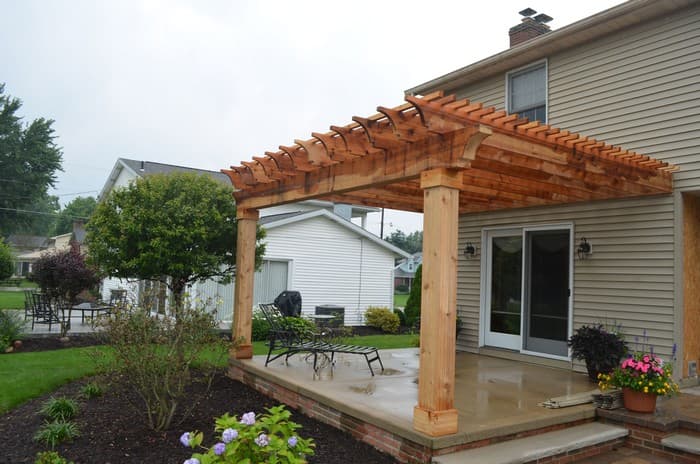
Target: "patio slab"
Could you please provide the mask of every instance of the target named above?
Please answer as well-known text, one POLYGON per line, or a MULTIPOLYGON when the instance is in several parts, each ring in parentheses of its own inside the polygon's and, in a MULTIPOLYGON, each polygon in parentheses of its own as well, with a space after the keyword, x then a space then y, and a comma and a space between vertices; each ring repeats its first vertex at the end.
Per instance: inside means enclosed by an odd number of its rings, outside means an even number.
POLYGON ((467 353, 458 353, 456 361, 455 406, 459 413, 459 430, 457 434, 441 437, 430 437, 413 430, 413 408, 417 403, 418 349, 382 350, 381 355, 386 369, 383 375, 372 377, 362 356, 339 355, 334 369, 324 368, 316 379, 311 364, 301 355, 291 357, 287 366, 283 360, 277 360, 264 367, 265 356, 256 356, 248 360, 231 360, 232 365, 243 369, 247 374, 261 378, 319 402, 341 412, 433 450, 452 448, 475 442, 520 434, 568 423, 592 420, 596 414, 592 403, 559 409, 547 409, 538 405, 549 398, 591 391, 594 387, 584 375, 565 370, 467 353))

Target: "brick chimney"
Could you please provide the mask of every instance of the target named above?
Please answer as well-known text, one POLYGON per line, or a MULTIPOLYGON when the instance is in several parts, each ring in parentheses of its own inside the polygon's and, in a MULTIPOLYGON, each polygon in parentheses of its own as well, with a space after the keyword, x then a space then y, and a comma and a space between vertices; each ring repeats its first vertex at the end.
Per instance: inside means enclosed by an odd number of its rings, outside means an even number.
POLYGON ((510 47, 515 46, 533 38, 544 34, 550 32, 550 28, 546 23, 552 20, 552 18, 545 14, 540 14, 534 17, 532 17, 537 11, 527 8, 519 12, 523 16, 521 23, 509 29, 510 47))

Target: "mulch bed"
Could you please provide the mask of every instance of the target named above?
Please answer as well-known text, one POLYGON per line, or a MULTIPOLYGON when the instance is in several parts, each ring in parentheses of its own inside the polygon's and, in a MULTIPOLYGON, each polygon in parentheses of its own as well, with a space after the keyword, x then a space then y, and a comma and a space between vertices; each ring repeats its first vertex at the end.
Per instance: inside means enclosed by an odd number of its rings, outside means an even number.
MULTIPOLYGON (((196 407, 194 415, 167 432, 152 432, 142 425, 126 400, 126 396, 134 394, 121 386, 109 387, 101 397, 79 400, 80 410, 75 420, 82 435, 71 443, 58 445, 56 449, 62 456, 78 464, 163 463, 181 463, 191 456, 192 450, 183 447, 178 440, 184 431, 199 430, 205 433, 205 444, 210 445, 214 443, 213 427, 215 418, 226 412, 240 416, 247 411, 263 412, 263 408, 275 406, 276 402, 241 383, 222 375, 216 375, 207 398, 196 407)), ((87 380, 70 383, 47 395, 29 401, 0 417, 0 463, 33 463, 37 453, 46 450, 44 446, 31 440, 44 419, 36 413, 47 398, 65 396, 80 399, 80 390, 87 380)), ((340 463, 395 464, 396 460, 347 434, 292 410, 292 420, 302 425, 300 436, 313 438, 316 444, 316 452, 309 463, 340 463)), ((25 342, 21 351, 35 350, 52 343, 49 338, 25 342)), ((204 388, 196 384, 195 389, 204 388)))

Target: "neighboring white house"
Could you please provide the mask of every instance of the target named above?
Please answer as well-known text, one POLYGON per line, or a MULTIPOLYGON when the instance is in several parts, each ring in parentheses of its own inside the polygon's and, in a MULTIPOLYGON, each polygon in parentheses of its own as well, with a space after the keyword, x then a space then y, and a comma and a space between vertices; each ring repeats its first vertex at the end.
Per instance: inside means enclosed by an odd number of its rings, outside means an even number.
POLYGON ((33 265, 43 254, 58 251, 68 250, 72 246, 77 245, 79 250, 86 251, 84 243, 86 233, 83 221, 75 221, 73 225, 73 231, 68 233, 50 237, 46 237, 26 235, 10 235, 7 240, 13 252, 16 265, 15 275, 25 277, 31 273, 33 265))
POLYGON ((410 290, 415 275, 418 268, 422 263, 422 252, 417 252, 408 257, 399 261, 394 268, 394 283, 395 287, 404 286, 410 290))
MULTIPOLYGON (((367 213, 379 210, 375 208, 318 201, 307 201, 261 210, 260 224, 267 230, 266 249, 261 269, 256 273, 254 299, 255 303, 270 302, 283 290, 296 290, 302 294, 303 314, 313 314, 316 306, 335 305, 345 308, 345 325, 362 325, 364 310, 370 306, 393 307, 393 270, 395 259, 410 256, 396 247, 365 230, 367 213)), ((119 158, 100 194, 103 199, 112 189, 125 186, 138 177, 159 173, 178 172, 193 172, 203 174, 230 185, 229 178, 222 173, 151 162, 119 158)), ((194 284, 190 290, 190 295, 203 300, 210 298, 215 302, 219 320, 232 321, 234 284, 222 284, 210 280, 194 284)), ((148 285, 143 282, 127 282, 120 279, 105 279, 102 288, 103 299, 109 299, 110 290, 120 288, 127 289, 134 300, 148 285)))

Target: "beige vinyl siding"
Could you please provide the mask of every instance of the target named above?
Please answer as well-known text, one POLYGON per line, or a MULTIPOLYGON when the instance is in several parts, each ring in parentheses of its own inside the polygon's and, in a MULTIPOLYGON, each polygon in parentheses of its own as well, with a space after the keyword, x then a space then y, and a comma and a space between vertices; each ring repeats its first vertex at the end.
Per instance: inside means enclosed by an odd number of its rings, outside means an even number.
POLYGON ((669 195, 648 198, 595 202, 464 215, 460 217, 459 231, 460 239, 459 249, 463 250, 467 242, 475 243, 480 255, 472 259, 460 258, 458 265, 458 310, 464 327, 458 341, 458 350, 478 351, 480 308, 481 259, 483 255, 482 232, 484 228, 529 226, 545 224, 573 224, 574 246, 584 237, 593 245, 593 256, 583 261, 574 258, 573 319, 574 327, 600 322, 621 324, 624 332, 632 343, 648 329, 648 341, 659 354, 667 356, 672 352, 674 320, 673 310, 674 300, 674 248, 673 197, 669 195))
POLYGON ((505 106, 505 75, 498 75, 473 85, 459 90, 456 94, 457 98, 467 98, 473 101, 483 103, 485 107, 492 106, 503 109, 505 106))
POLYGON ((672 16, 635 27, 571 50, 549 57, 549 120, 552 125, 587 135, 679 165, 682 170, 674 175, 674 187, 679 190, 700 189, 700 8, 696 7, 672 16))

